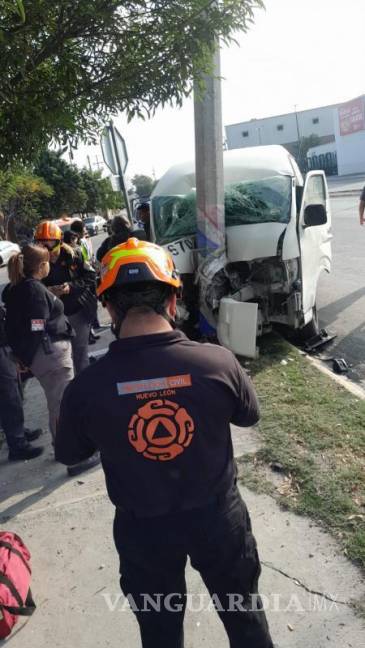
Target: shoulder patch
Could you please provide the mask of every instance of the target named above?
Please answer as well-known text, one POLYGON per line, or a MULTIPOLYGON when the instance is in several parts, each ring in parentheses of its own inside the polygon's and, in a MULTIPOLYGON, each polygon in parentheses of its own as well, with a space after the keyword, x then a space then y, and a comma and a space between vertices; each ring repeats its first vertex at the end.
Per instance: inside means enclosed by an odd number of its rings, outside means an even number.
POLYGON ((43 319, 32 319, 31 322, 31 331, 34 332, 44 331, 45 329, 45 320, 43 319))

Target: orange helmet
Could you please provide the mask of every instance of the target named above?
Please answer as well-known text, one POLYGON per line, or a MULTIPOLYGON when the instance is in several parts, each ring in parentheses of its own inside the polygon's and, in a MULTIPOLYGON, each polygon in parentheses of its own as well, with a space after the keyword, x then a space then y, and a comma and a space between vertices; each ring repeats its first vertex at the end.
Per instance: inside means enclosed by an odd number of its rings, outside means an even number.
POLYGON ((136 238, 130 238, 125 242, 111 249, 102 259, 101 276, 97 291, 98 298, 109 289, 117 286, 130 285, 134 283, 147 282, 160 282, 171 286, 178 289, 182 286, 181 281, 175 268, 173 260, 170 254, 164 248, 149 242, 139 240, 136 238))
POLYGON ((54 222, 50 220, 40 221, 35 230, 34 239, 37 241, 62 241, 62 231, 58 225, 54 222))

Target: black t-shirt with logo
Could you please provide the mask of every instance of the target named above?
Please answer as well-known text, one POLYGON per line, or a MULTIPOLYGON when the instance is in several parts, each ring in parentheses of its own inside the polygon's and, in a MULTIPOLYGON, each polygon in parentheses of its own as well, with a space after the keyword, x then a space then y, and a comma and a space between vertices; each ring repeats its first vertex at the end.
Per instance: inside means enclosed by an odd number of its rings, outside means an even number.
POLYGON ((365 185, 364 188, 363 188, 361 193, 360 200, 365 202, 365 185))
POLYGON ((106 356, 88 368, 67 387, 62 401, 59 429, 56 440, 56 459, 66 464, 72 464, 87 458, 99 448, 109 495, 113 504, 143 516, 160 515, 176 509, 187 509, 203 505, 215 495, 226 491, 232 486, 235 476, 235 469, 230 428, 231 422, 239 426, 250 426, 258 421, 259 415, 257 399, 250 381, 231 352, 219 346, 191 342, 179 330, 165 333, 121 339, 112 343, 106 356))

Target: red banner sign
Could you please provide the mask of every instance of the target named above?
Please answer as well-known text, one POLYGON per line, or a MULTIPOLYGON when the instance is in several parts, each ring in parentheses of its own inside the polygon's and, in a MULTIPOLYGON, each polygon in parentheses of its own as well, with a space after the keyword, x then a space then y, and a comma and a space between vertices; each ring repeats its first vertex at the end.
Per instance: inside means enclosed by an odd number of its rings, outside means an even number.
POLYGON ((365 129, 364 99, 361 97, 343 104, 338 109, 339 115, 340 133, 342 137, 365 129))

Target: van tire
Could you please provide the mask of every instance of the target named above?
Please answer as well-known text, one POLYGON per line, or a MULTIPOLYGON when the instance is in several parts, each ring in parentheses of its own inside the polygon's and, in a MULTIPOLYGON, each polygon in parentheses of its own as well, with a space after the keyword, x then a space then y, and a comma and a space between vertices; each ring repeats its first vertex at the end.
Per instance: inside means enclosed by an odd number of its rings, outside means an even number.
POLYGON ((300 340, 304 342, 310 339, 319 334, 320 331, 318 315, 316 304, 313 307, 313 316, 311 321, 306 324, 303 328, 299 330, 299 334, 300 340))

